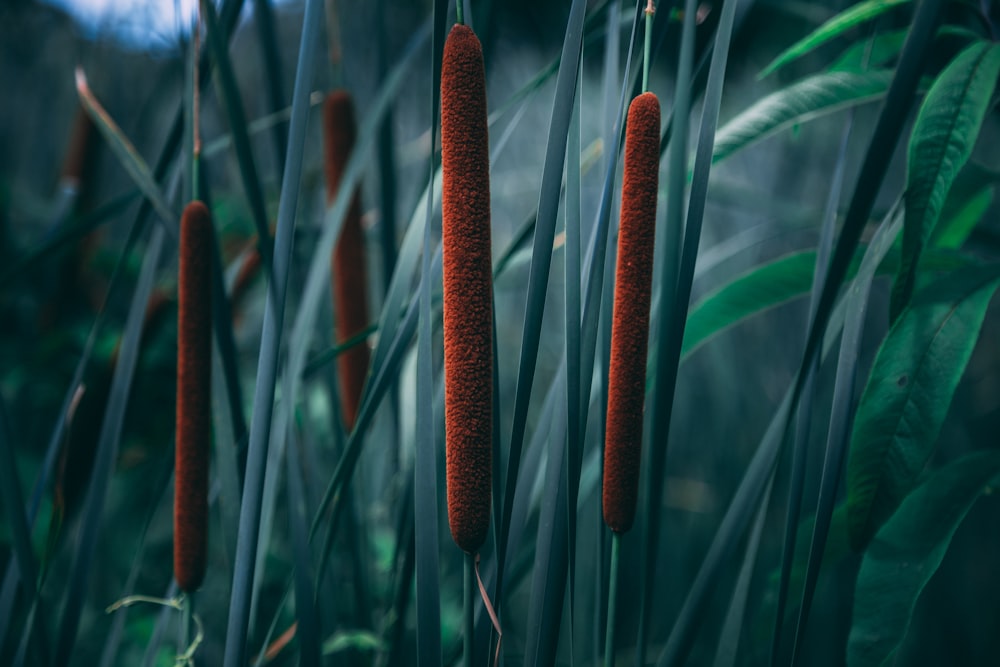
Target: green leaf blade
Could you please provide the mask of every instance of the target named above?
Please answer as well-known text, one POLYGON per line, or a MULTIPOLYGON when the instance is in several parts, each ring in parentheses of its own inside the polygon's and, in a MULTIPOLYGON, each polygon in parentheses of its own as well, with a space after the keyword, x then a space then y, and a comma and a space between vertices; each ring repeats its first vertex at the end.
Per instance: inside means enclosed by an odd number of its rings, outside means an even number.
POLYGON ((847 646, 847 664, 851 667, 880 666, 890 660, 902 643, 918 597, 941 563, 955 532, 975 501, 1000 471, 1000 455, 996 452, 982 452, 967 456, 938 471, 903 502, 899 509, 877 534, 862 563, 856 586, 852 628, 847 646))
POLYGON ((981 41, 974 44, 959 54, 934 82, 919 112, 909 146, 906 210, 903 240, 903 259, 892 293, 891 313, 894 320, 906 305, 914 286, 916 269, 921 253, 939 218, 952 184, 970 157, 990 103, 1000 70, 1000 46, 981 41))
POLYGON ((879 99, 885 95, 893 76, 893 70, 876 69, 866 72, 844 71, 826 72, 811 76, 763 98, 731 120, 718 130, 712 160, 717 162, 756 142, 793 125, 803 123, 839 110, 879 99))
POLYGON ((891 329, 876 358, 869 381, 862 396, 852 434, 847 472, 849 530, 852 543, 856 549, 866 544, 878 528, 892 513, 914 485, 932 452, 953 395, 978 338, 987 307, 998 284, 997 267, 989 266, 959 271, 922 292, 891 329))
POLYGON ((849 29, 873 19, 898 6, 904 4, 910 0, 868 0, 859 3, 829 20, 807 36, 794 44, 776 57, 760 74, 757 78, 762 79, 782 67, 817 48, 823 44, 841 35, 849 29))

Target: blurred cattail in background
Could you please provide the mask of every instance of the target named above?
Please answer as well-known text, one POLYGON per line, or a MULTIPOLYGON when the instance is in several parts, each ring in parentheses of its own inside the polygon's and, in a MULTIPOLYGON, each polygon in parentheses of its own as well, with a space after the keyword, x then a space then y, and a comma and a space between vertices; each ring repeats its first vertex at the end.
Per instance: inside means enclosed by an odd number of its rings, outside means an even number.
POLYGON ((210 279, 212 234, 210 213, 203 203, 195 201, 187 205, 181 218, 180 259, 178 289, 178 336, 174 529, 174 574, 180 588, 186 592, 199 588, 204 576, 207 556, 208 493, 209 446, 211 433, 210 413, 211 328, 211 288, 210 279))
MULTIPOLYGON (((336 340, 338 344, 345 342, 365 329, 369 323, 364 235, 362 228, 360 193, 355 189, 332 258, 332 287, 334 296, 336 340)), ((350 93, 338 89, 327 96, 323 109, 324 153, 327 205, 331 204, 338 195, 339 187, 356 139, 356 123, 354 109, 350 93)), ((349 432, 355 423, 369 362, 369 348, 362 342, 338 356, 341 409, 345 427, 349 432)))
POLYGON ((632 527, 636 509, 642 434, 642 420, 644 397, 659 162, 660 105, 655 94, 647 92, 635 98, 628 109, 619 238, 608 389, 607 423, 605 441, 603 491, 603 513, 606 524, 615 532, 624 533, 632 527))
POLYGON ((469 26, 455 25, 445 43, 441 79, 443 302, 448 517, 453 539, 466 553, 476 553, 485 539, 490 521, 492 445, 492 299, 489 149, 484 67, 481 44, 469 26))

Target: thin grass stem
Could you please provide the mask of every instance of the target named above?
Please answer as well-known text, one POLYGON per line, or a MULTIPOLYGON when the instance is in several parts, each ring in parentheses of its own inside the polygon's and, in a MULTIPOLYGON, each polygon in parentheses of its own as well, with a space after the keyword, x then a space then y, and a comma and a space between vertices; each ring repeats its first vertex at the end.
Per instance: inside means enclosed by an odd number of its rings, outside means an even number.
POLYGON ((643 94, 649 90, 648 84, 651 55, 651 40, 653 20, 655 12, 655 6, 653 0, 649 0, 644 11, 645 15, 644 55, 643 62, 642 89, 643 94))
POLYGON ((474 604, 476 595, 475 554, 466 553, 464 559, 465 563, 464 590, 464 631, 463 635, 464 655, 464 667, 473 667, 474 648, 475 616, 474 604))
POLYGON ((615 667, 615 634, 617 603, 617 596, 621 534, 613 531, 612 538, 612 545, 610 567, 607 623, 604 667, 615 667))

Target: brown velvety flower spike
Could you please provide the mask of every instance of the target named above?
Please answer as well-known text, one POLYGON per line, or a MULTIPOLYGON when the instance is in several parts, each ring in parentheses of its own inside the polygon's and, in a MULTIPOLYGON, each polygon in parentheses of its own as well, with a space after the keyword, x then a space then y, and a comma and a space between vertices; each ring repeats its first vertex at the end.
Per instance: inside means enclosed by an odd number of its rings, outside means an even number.
POLYGON ((485 539, 490 521, 492 449, 492 298, 489 151, 484 65, 481 44, 469 26, 454 25, 444 46, 441 88, 442 173, 443 313, 445 381, 445 413, 448 514, 452 538, 467 553, 476 553, 485 539))
MULTIPOLYGON (((369 323, 367 299, 367 277, 359 191, 355 189, 332 258, 333 291, 335 304, 335 331, 337 343, 343 343, 365 329, 369 323)), ((355 142, 356 124, 353 104, 349 92, 338 90, 329 94, 325 100, 323 112, 325 170, 327 190, 327 206, 337 197, 341 180, 355 142)), ((354 426, 367 373, 370 353, 366 344, 360 343, 338 357, 341 408, 345 426, 350 431, 354 426)))
POLYGON ((603 513, 606 524, 615 532, 624 533, 632 527, 637 502, 648 335, 659 160, 660 105, 656 96, 647 92, 637 97, 630 105, 627 121, 624 168, 608 392, 609 396, 605 442, 603 490, 603 513))
POLYGON ((210 275, 212 234, 210 213, 203 203, 193 200, 183 211, 181 222, 179 279, 178 284, 178 340, 174 528, 174 574, 180 588, 185 591, 193 591, 199 587, 204 577, 207 555, 209 446, 210 445, 211 293, 210 275))

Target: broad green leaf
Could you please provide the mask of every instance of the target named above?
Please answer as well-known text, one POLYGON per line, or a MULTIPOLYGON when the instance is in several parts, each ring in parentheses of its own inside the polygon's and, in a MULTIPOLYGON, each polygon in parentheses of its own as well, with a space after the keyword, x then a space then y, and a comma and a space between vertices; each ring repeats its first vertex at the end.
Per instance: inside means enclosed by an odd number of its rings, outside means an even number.
POLYGON ((960 53, 937 78, 928 93, 917 117, 909 147, 908 168, 903 239, 903 259, 893 288, 891 308, 892 319, 896 318, 905 306, 914 288, 916 267, 923 249, 939 217, 950 189, 960 170, 970 157, 988 108, 1000 71, 1000 45, 979 41, 960 53))
MULTIPOLYGON (((815 262, 815 251, 801 251, 786 255, 761 265, 738 277, 709 294, 689 310, 681 358, 685 358, 713 337, 749 317, 765 311, 807 294, 812 284, 815 262)), ((926 256, 923 264, 930 270, 951 271, 968 266, 968 260, 952 252, 935 252, 926 256)), ((896 271, 899 263, 899 247, 893 247, 880 265, 876 275, 887 275, 896 271)), ((859 250, 845 279, 853 278, 862 251, 859 250)))
POLYGON ((761 99, 720 128, 716 136, 713 159, 719 161, 755 142, 793 125, 800 124, 851 106, 855 106, 881 98, 886 94, 893 75, 892 70, 878 69, 865 72, 838 71, 826 72, 809 77, 761 99))
POLYGON ((874 667, 890 664, 905 635, 918 597, 941 563, 956 530, 974 503, 1000 473, 1000 454, 993 451, 971 454, 937 471, 921 486, 905 499, 899 509, 876 535, 864 558, 858 576, 854 598, 853 625, 847 646, 847 664, 851 667, 874 667))
POLYGON ((804 38, 797 42, 777 56, 760 74, 757 78, 762 79, 788 63, 812 51, 821 45, 862 23, 866 22, 900 5, 904 4, 910 0, 869 0, 855 5, 831 19, 804 38))
POLYGON ((879 351, 859 405, 852 435, 847 471, 847 497, 850 538, 855 549, 863 547, 911 489, 930 457, 955 390, 975 345, 986 310, 1000 279, 1000 266, 974 266, 955 272, 920 292, 890 330, 879 351))

